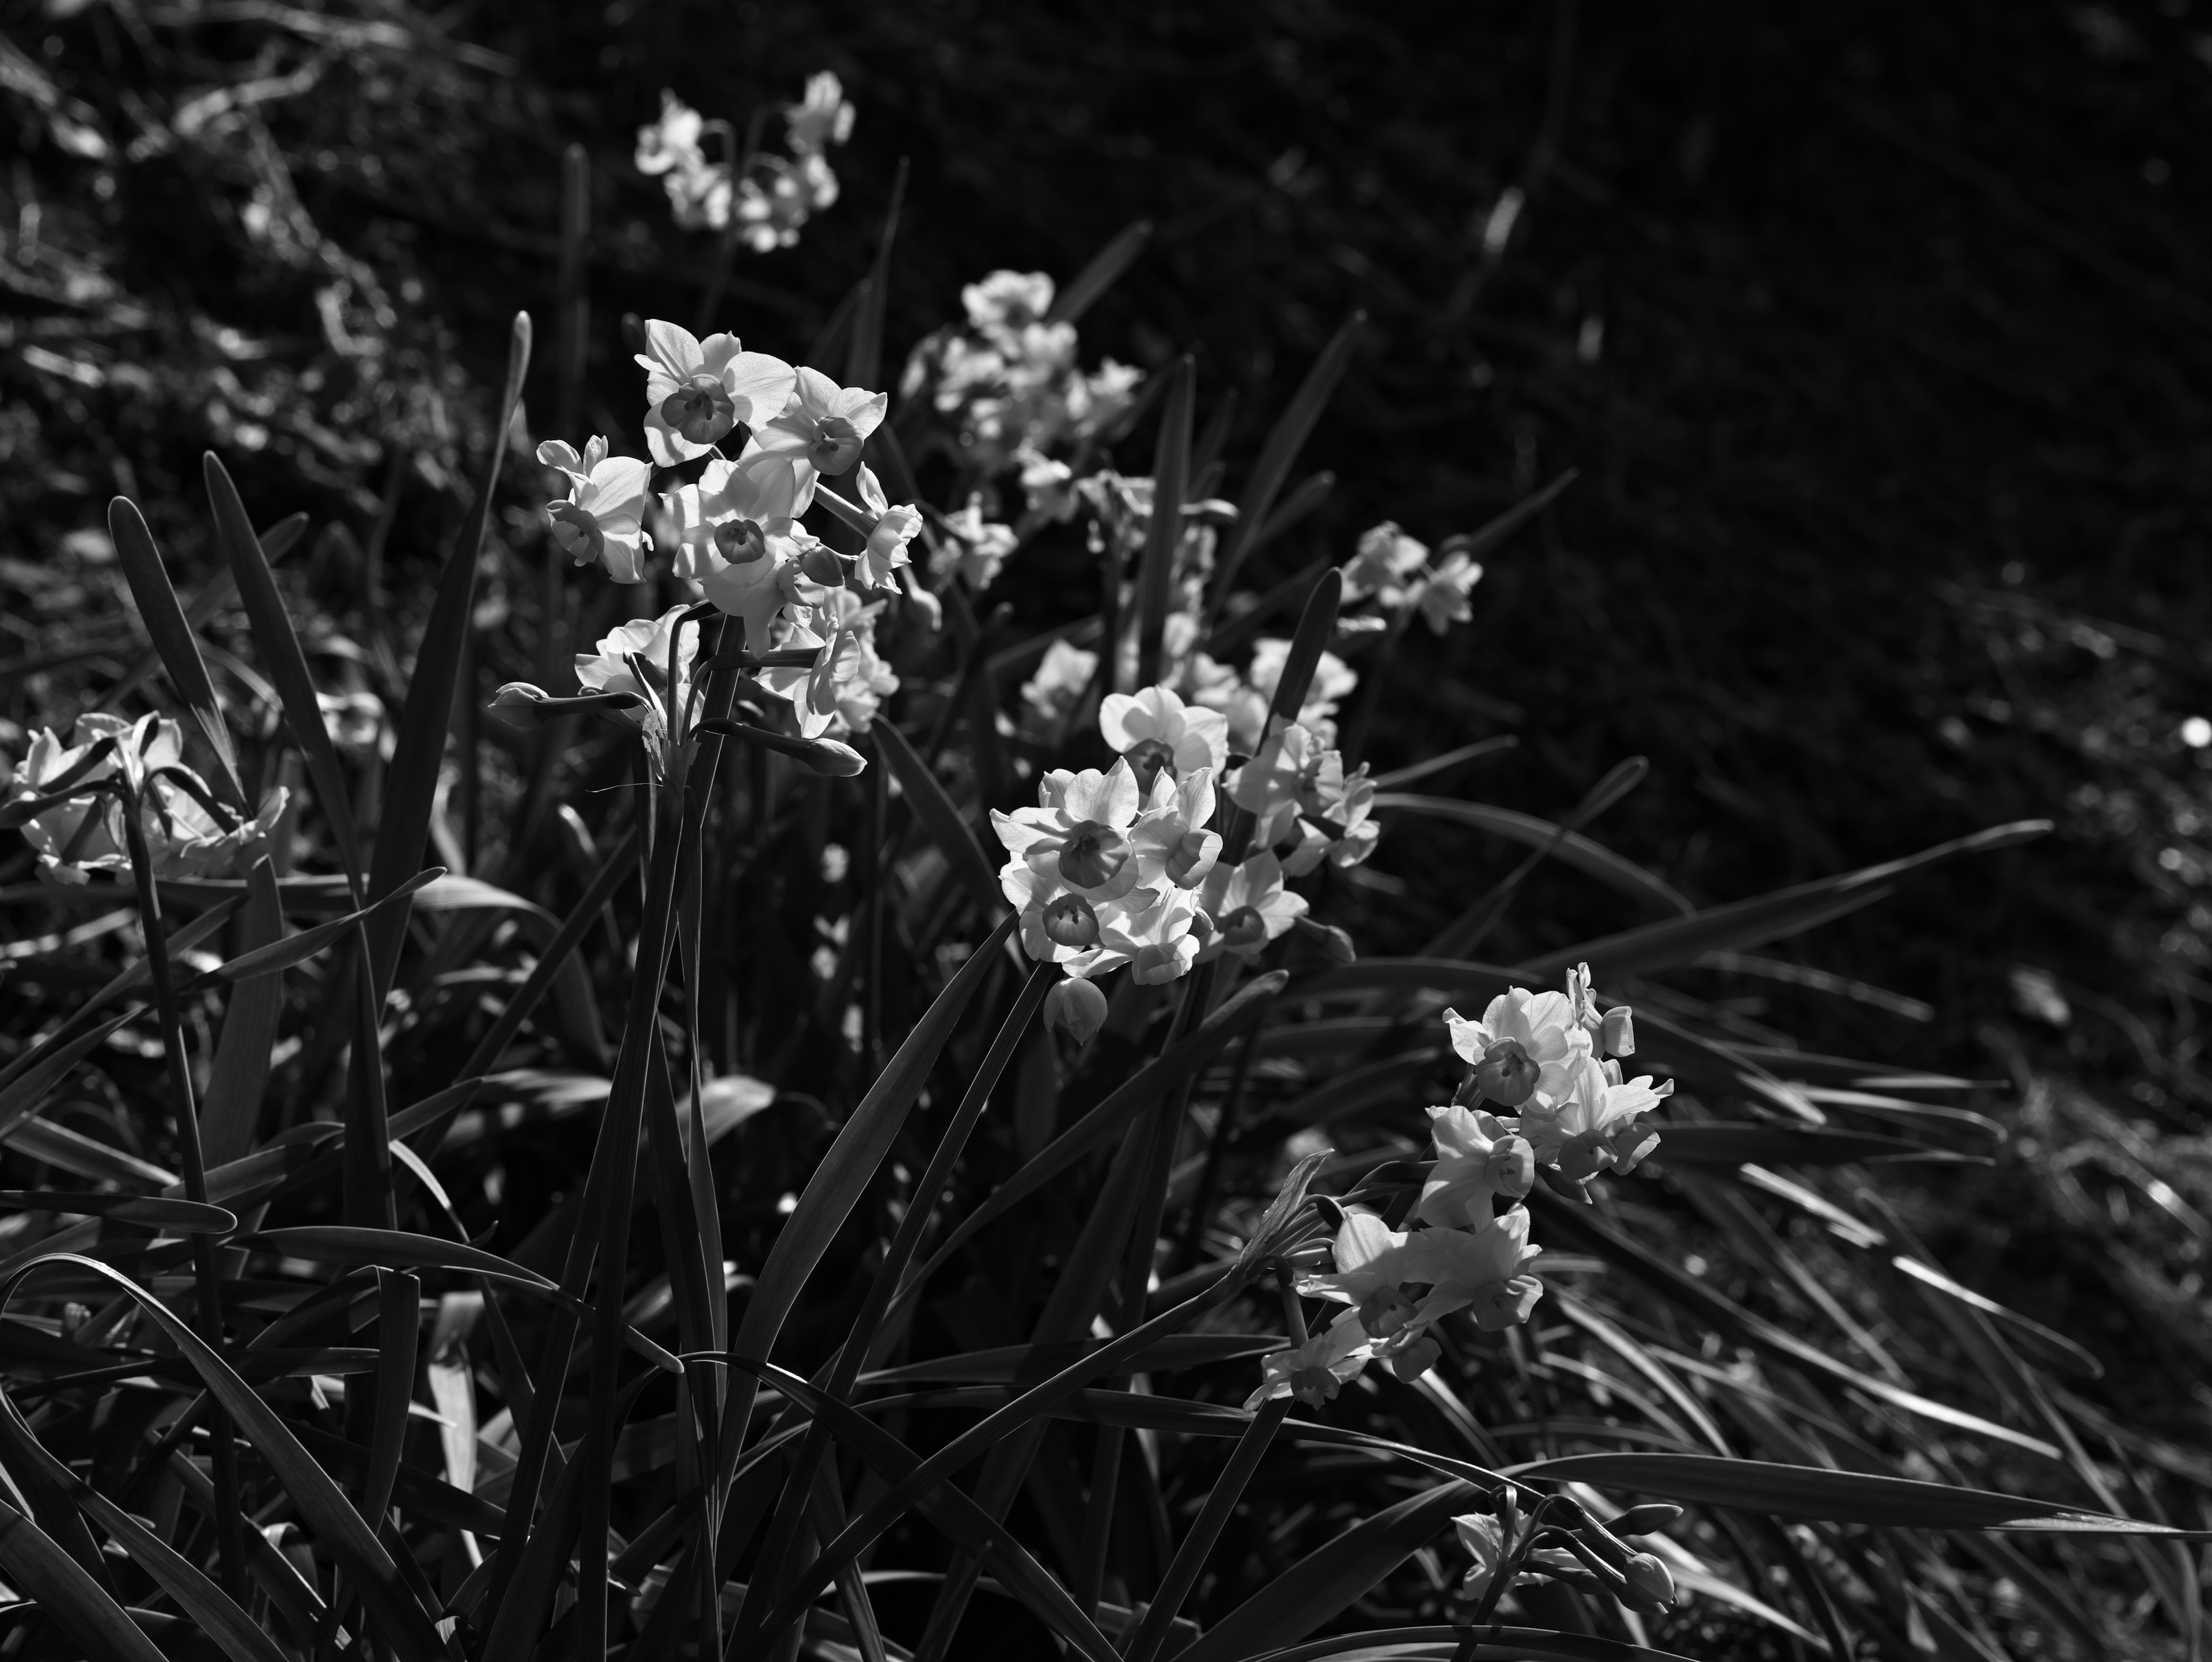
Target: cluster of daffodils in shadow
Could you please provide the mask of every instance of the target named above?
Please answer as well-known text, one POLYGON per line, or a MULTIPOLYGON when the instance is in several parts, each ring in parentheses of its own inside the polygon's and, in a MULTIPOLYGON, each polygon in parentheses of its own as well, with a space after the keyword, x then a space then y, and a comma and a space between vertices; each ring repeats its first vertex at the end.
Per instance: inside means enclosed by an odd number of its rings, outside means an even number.
POLYGON ((176 878, 226 875, 262 856, 289 801, 283 787, 272 788, 256 813, 215 791, 200 774, 183 762, 183 733, 177 721, 152 714, 133 720, 96 712, 78 716, 68 742, 52 730, 37 731, 9 783, 0 825, 20 829, 38 855, 42 878, 70 886, 84 885, 94 872, 130 876, 136 864, 152 875, 176 878))
POLYGON ((665 91, 660 119, 640 130, 635 161, 641 173, 661 178, 676 223, 685 228, 711 230, 734 237, 758 253, 793 246, 807 220, 836 203, 840 184, 826 153, 849 138, 856 114, 835 73, 824 70, 810 77, 802 99, 785 111, 787 156, 761 151, 756 141, 742 148, 730 122, 707 118, 665 91), (706 147, 711 137, 723 151, 721 159, 710 159, 706 147))
POLYGON ((1634 1051, 1632 1014, 1626 1005, 1601 1012, 1585 966, 1577 966, 1565 992, 1534 993, 1516 987, 1493 1000, 1478 1021, 1444 1012, 1454 1050, 1468 1066, 1453 1103, 1431 1108, 1432 1161, 1422 1186, 1395 1218, 1357 1205, 1342 1207, 1327 1270, 1299 1275, 1295 1291, 1346 1307, 1322 1330, 1264 1359, 1264 1377, 1247 1407, 1287 1396, 1319 1406, 1374 1361, 1407 1382, 1428 1372, 1443 1353, 1429 1330, 1443 1318, 1464 1311, 1481 1331, 1496 1332, 1523 1323, 1543 1293, 1524 1200, 1544 1167, 1566 1184, 1585 1183, 1606 1169, 1627 1173, 1657 1146, 1658 1133, 1643 1120, 1672 1089, 1645 1076, 1626 1079, 1620 1058, 1634 1051))

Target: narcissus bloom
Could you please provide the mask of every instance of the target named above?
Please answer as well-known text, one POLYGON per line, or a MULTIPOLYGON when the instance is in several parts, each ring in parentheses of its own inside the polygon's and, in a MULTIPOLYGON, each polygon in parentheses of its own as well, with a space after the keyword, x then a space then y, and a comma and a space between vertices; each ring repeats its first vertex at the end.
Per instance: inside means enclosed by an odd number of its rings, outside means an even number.
POLYGON ((1263 1379, 1243 1406, 1249 1412, 1268 1400, 1295 1396, 1299 1402, 1316 1408, 1336 1397, 1342 1384, 1357 1377, 1372 1354, 1370 1341, 1356 1319, 1347 1318, 1294 1348, 1263 1357, 1263 1379))
POLYGON ((1353 558, 1341 568, 1344 600, 1349 604, 1373 594, 1384 607, 1395 612, 1407 599, 1410 581, 1428 561, 1428 546, 1402 532, 1395 522, 1384 521, 1361 533, 1353 558))
POLYGON ((1483 567, 1463 552, 1452 552, 1432 569, 1419 575, 1412 591, 1412 601, 1433 632, 1440 636, 1446 633, 1450 624, 1469 621, 1473 616, 1469 593, 1483 575, 1483 567))
POLYGON ((1479 1327, 1493 1332, 1522 1322, 1544 1290, 1540 1279, 1527 1271, 1541 1250, 1528 1245, 1529 1215, 1525 1208, 1517 1207, 1474 1230, 1430 1229, 1419 1235, 1433 1288, 1418 1308, 1416 1318, 1425 1324, 1457 1309, 1470 1307, 1479 1327))
POLYGON ((1097 671, 1099 654, 1055 639, 1049 644, 1036 672, 1020 690, 1024 703, 1055 734, 1090 685, 1097 671))
POLYGON ((1527 1195, 1533 1183, 1534 1164, 1530 1143, 1518 1134, 1516 1124, 1480 1111, 1456 1105, 1431 1106, 1436 1160, 1420 1196, 1418 1215, 1426 1223, 1441 1227, 1476 1227, 1488 1221, 1492 1196, 1516 1200, 1527 1195))
POLYGON ((1141 784, 1149 789, 1153 776, 1164 770, 1178 778, 1198 768, 1222 769, 1229 757, 1227 721, 1219 712, 1188 703, 1170 687, 1156 685, 1131 694, 1110 693, 1101 701, 1099 728, 1108 745, 1130 762, 1141 784))
POLYGON ((757 428, 753 443, 738 462, 742 470, 766 474, 781 470, 791 474, 796 514, 811 504, 816 478, 848 472, 860 460, 866 441, 883 420, 887 406, 887 394, 842 387, 818 370, 803 367, 797 370, 787 402, 757 428))
POLYGON ((1197 888, 1214 869, 1222 848, 1220 835, 1206 828, 1215 814, 1216 799, 1212 769, 1201 767, 1179 781, 1163 774, 1156 778, 1130 835, 1142 885, 1165 882, 1183 889, 1197 888))
POLYGON ((1000 868, 1000 891, 1021 915, 1020 933, 1024 950, 1034 961, 1060 963, 1073 977, 1091 978, 1127 963, 1136 981, 1152 985, 1180 977, 1196 958, 1199 944, 1191 931, 1198 911, 1194 897, 1184 891, 1139 889, 1096 904, 1072 890, 1052 874, 1014 860, 1000 868))
POLYGON ((981 493, 974 493, 964 508, 945 517, 942 527, 945 535, 931 563, 933 573, 940 576, 955 573, 973 589, 981 591, 994 582, 1005 562, 1018 547, 1019 539, 1012 526, 985 521, 981 493))
POLYGON ((1658 1145, 1658 1131, 1638 1122, 1674 1091, 1672 1080, 1655 1087, 1650 1075, 1624 1081, 1617 1063, 1601 1062, 1585 1048, 1571 1070, 1568 1089, 1556 1104, 1547 1106, 1531 1105, 1521 1119, 1539 1164, 1558 1166, 1563 1175, 1579 1183, 1610 1167, 1626 1175, 1658 1145))
POLYGON ((1426 1254, 1406 1232, 1392 1231, 1380 1216, 1363 1208, 1347 1208, 1333 1244, 1334 1271, 1298 1276, 1297 1293, 1351 1306, 1356 1311, 1363 1330, 1373 1340, 1394 1338, 1413 1324, 1417 1306, 1403 1289, 1410 1282, 1427 1283, 1426 1254))
POLYGON ((679 740, 692 689, 693 669, 700 638, 696 624, 678 629, 686 607, 679 604, 655 618, 639 618, 620 625, 599 641, 595 653, 575 654, 574 667, 580 685, 587 692, 629 692, 643 699, 641 706, 611 712, 615 718, 643 732, 657 774, 665 768, 667 747, 679 740), (670 679, 672 643, 675 646, 675 681, 670 679))
POLYGON ((843 96, 841 80, 833 71, 823 70, 809 76, 802 100, 786 113, 787 143, 795 155, 817 155, 831 144, 842 145, 848 140, 855 122, 855 107, 843 96))
POLYGON ((1532 1093, 1516 1101, 1502 1101, 1502 1106, 1518 1108, 1528 1104, 1539 1108, 1559 1103, 1569 1091, 1578 1062, 1590 1053, 1589 1035, 1576 1021, 1573 1005, 1566 995, 1513 988, 1492 1000, 1480 1021, 1463 1017, 1449 1008, 1443 1013, 1455 1052, 1471 1066, 1480 1066, 1492 1052, 1509 1044, 1517 1044, 1538 1070, 1532 1093))
POLYGON ((1119 898, 1135 888, 1142 874, 1129 836, 1144 802, 1133 774, 1125 761, 1108 771, 1053 770, 1040 782, 1040 805, 1008 813, 994 810, 993 826, 1008 853, 1091 903, 1119 898))
POLYGON ((1206 947, 1209 952, 1226 951, 1249 959, 1268 943, 1289 931, 1309 910, 1306 900, 1285 888, 1281 865, 1273 854, 1262 850, 1234 867, 1216 865, 1200 890, 1200 904, 1212 925, 1213 934, 1206 947))
POLYGON ((859 469, 857 483, 862 506, 875 517, 860 560, 867 587, 896 590, 893 572, 911 562, 907 547, 921 527, 921 514, 912 504, 890 505, 874 472, 863 463, 859 469))
POLYGON ((646 324, 647 350, 635 360, 647 371, 648 413, 645 423, 648 447, 656 463, 670 466, 706 454, 741 424, 753 428, 781 412, 792 400, 797 374, 788 363, 765 354, 744 351, 737 338, 726 332, 710 336, 703 343, 678 326, 657 320, 646 324))
POLYGON ((551 439, 540 444, 536 454, 540 463, 560 471, 568 479, 568 496, 546 504, 554 542, 579 565, 598 564, 616 581, 635 584, 644 577, 643 556, 653 545, 642 528, 649 466, 642 460, 608 455, 608 441, 595 435, 580 454, 564 441, 551 439))

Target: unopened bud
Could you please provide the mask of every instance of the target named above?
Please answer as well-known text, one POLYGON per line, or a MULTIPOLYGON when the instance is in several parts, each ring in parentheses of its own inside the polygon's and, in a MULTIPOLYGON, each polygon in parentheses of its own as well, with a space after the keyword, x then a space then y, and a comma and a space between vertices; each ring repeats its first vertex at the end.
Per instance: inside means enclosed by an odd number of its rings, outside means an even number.
POLYGON ((1103 993, 1089 980, 1070 977, 1057 983, 1046 995, 1042 1010, 1047 1026, 1066 1032, 1079 1045, 1087 1044, 1104 1024, 1108 1012, 1108 1001, 1103 993))
POLYGON ((539 726, 546 718, 538 708, 550 696, 542 689, 529 683, 510 682, 498 687, 485 712, 504 725, 518 730, 528 731, 539 726))
POLYGON ((1041 924, 1046 938, 1058 947, 1082 950, 1097 944, 1100 931, 1097 914, 1088 902, 1078 895, 1063 895, 1045 906, 1041 924))
POLYGON ((1624 1056, 1632 1055, 1636 1049, 1631 1007, 1624 1005, 1607 1010, 1603 1015, 1600 1036, 1601 1049, 1611 1056, 1624 1056))
POLYGON ((741 518, 716 526, 714 533, 714 547, 720 557, 732 564, 747 564, 763 557, 768 552, 766 535, 757 521, 741 518))
POLYGON ((811 581, 824 587, 835 587, 842 586, 857 563, 850 557, 841 555, 824 544, 817 543, 801 555, 799 563, 801 573, 811 581))
POLYGON ((1666 1563, 1653 1554, 1640 1553, 1631 1555, 1622 1570, 1633 1597, 1625 1602, 1639 1610, 1653 1612, 1671 1607, 1676 1597, 1674 1581, 1666 1563))
POLYGON ((1141 794, 1148 796, 1154 782, 1163 771, 1171 779, 1178 776, 1175 769, 1172 747, 1158 738, 1148 738, 1140 740, 1124 753, 1124 759, 1129 763, 1141 794))
POLYGON ((1356 947, 1349 934, 1340 927, 1321 923, 1303 916, 1297 921, 1297 927, 1303 934, 1315 941, 1324 956, 1333 964, 1346 965, 1358 962, 1356 947))
POLYGON ((1058 868, 1062 880, 1076 888, 1096 889, 1109 884, 1121 871, 1130 857, 1129 840, 1117 829, 1102 822, 1086 819, 1071 830, 1058 855, 1058 868))
POLYGON ((1485 1164, 1485 1179, 1492 1190, 1510 1200, 1524 1198, 1534 1185, 1535 1166, 1532 1146, 1526 1138, 1512 1134, 1496 1141, 1485 1164))
POLYGON ((1673 1523, 1682 1515, 1683 1507, 1669 1503, 1647 1503, 1632 1508, 1609 1521, 1607 1527, 1617 1536, 1633 1537, 1652 1533, 1673 1523))
POLYGON ((1520 1108, 1534 1096, 1540 1077, 1540 1069, 1519 1040, 1505 1039, 1492 1044, 1474 1071, 1474 1084, 1482 1097, 1510 1110, 1520 1108))
POLYGON ((848 777, 859 776, 866 767, 866 758, 854 747, 835 740, 817 739, 810 742, 809 748, 799 758, 804 764, 817 774, 835 777, 848 777))
POLYGON ((735 424, 735 404, 718 376, 704 373, 694 374, 662 401, 659 411, 667 424, 690 443, 711 444, 726 435, 735 424))

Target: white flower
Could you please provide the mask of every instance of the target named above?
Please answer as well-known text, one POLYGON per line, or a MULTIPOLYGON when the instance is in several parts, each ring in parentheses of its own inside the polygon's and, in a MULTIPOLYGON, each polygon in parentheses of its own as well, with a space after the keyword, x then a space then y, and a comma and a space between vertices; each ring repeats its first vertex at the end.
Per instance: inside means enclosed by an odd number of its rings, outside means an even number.
POLYGON ((1216 797, 1212 769, 1201 768, 1179 781, 1163 772, 1156 777, 1129 837, 1142 884, 1149 885, 1163 880, 1185 889, 1196 889, 1215 868, 1223 845, 1219 834, 1206 828, 1215 814, 1216 797))
POLYGON ((1419 578, 1412 589, 1412 601, 1434 633, 1443 636, 1451 624, 1467 622, 1473 617, 1469 593, 1483 575, 1483 567, 1463 552, 1455 551, 1419 578))
POLYGON ((1036 672, 1020 690, 1024 701, 1056 735, 1059 724, 1065 721, 1090 685, 1097 667, 1098 654, 1056 638, 1049 644, 1036 672))
POLYGON ((1407 1233, 1391 1230, 1380 1216, 1361 1208, 1346 1208, 1333 1245, 1334 1271, 1328 1274, 1306 1274, 1297 1279, 1296 1292, 1353 1306, 1362 1331, 1376 1341, 1416 1336, 1409 1331, 1417 1307, 1402 1289, 1409 1282, 1426 1283, 1430 1278, 1425 1252, 1407 1233))
POLYGON ((1042 320, 1049 309, 1054 295, 1054 283, 1045 272, 1018 273, 1002 269, 989 275, 980 283, 964 286, 961 295, 970 326, 981 333, 1014 332, 1042 320))
POLYGON ((866 440, 884 418, 887 394, 844 387, 815 369, 802 367, 798 369, 787 403, 757 429, 738 464, 740 471, 769 478, 780 473, 787 476, 793 514, 804 512, 811 503, 817 477, 845 473, 860 460, 866 440))
POLYGON ((869 587, 894 589, 893 571, 911 563, 908 547, 923 523, 919 511, 910 504, 890 506, 873 472, 862 463, 859 469, 857 484, 863 505, 876 519, 868 533, 861 558, 869 587))
POLYGON ((1480 1021, 1463 1018, 1449 1008, 1443 1013, 1455 1054, 1471 1065, 1480 1065, 1499 1044, 1516 1041, 1539 1070, 1534 1094, 1526 1100, 1532 1111, 1559 1102, 1571 1088, 1578 1062, 1590 1053, 1588 1033, 1576 1022, 1573 1005, 1566 995, 1557 992, 1533 993, 1525 989, 1513 988, 1492 999, 1480 1021))
POLYGON ((1489 1201, 1493 1195, 1517 1200, 1529 1191, 1534 1171, 1531 1145, 1518 1134, 1516 1124, 1484 1111, 1457 1105, 1431 1106, 1436 1160, 1419 1198, 1418 1215, 1426 1223, 1443 1227, 1480 1227, 1490 1217, 1489 1201))
POLYGON ((1425 564, 1430 551, 1426 545, 1403 533, 1395 522, 1384 521, 1361 534, 1354 557, 1341 568, 1344 601, 1350 603, 1373 594, 1389 610, 1395 611, 1407 599, 1408 580, 1425 564))
POLYGON ((1422 1231, 1416 1238, 1427 1258, 1423 1269, 1433 1288, 1417 1310, 1416 1319, 1425 1324, 1457 1309, 1472 1306, 1479 1328, 1492 1332, 1523 1322, 1543 1290, 1540 1279, 1525 1272, 1540 1251, 1528 1245, 1529 1215, 1525 1208, 1516 1207, 1475 1229, 1438 1228, 1422 1231))
POLYGON ((1556 1166, 1572 1181, 1583 1181, 1610 1167, 1626 1175, 1658 1145, 1658 1132, 1638 1122, 1673 1091, 1673 1081, 1655 1087, 1649 1075, 1623 1081, 1617 1063, 1601 1062, 1584 1043, 1569 1077, 1568 1089, 1555 1105, 1540 1106, 1533 1102, 1522 1117, 1522 1133, 1529 1139, 1538 1163, 1556 1166))
POLYGON ((1379 827, 1369 819, 1376 789, 1364 764, 1347 776, 1340 752, 1324 747, 1317 734, 1294 722, 1280 728, 1262 744, 1251 761, 1240 769, 1231 788, 1231 799, 1255 816, 1255 841, 1265 847, 1290 846, 1282 863, 1286 875, 1296 877, 1313 869, 1324 856, 1339 865, 1358 864, 1371 853, 1379 838, 1379 827))
POLYGON ((745 352, 736 337, 720 332, 702 342, 678 326, 656 320, 646 324, 648 351, 635 360, 647 371, 647 444, 656 463, 670 466, 706 454, 741 423, 753 427, 781 411, 791 399, 797 374, 789 364, 766 354, 745 352))
POLYGON ((701 143, 704 123, 698 112, 684 104, 671 90, 664 90, 660 119, 639 129, 635 163, 640 171, 650 176, 705 163, 701 143))
POLYGON ((1372 1354, 1370 1342, 1355 1318, 1347 1318, 1294 1348, 1263 1357, 1263 1381, 1243 1404, 1249 1412, 1268 1400, 1293 1396, 1310 1406, 1318 1407, 1337 1396, 1341 1385, 1358 1376, 1372 1354))
POLYGON ((1064 522, 1073 518, 1079 501, 1073 487, 1073 473, 1068 464, 1030 449, 1024 449, 1015 454, 1029 512, 1051 521, 1064 522))
POLYGON ((984 520, 980 493, 972 493, 964 509, 945 517, 943 527, 949 536, 933 561, 933 569, 941 575, 955 571, 973 590, 984 590, 995 580, 1004 563, 1018 547, 1018 536, 1012 527, 984 520))
POLYGON ((1463 1580, 1461 1592, 1468 1598, 1480 1599, 1487 1592, 1503 1562, 1504 1551, 1504 1530, 1499 1519, 1487 1514, 1468 1514, 1452 1519, 1461 1543, 1469 1555, 1472 1563, 1463 1580))
POLYGON ((1195 959, 1199 945, 1191 932, 1197 911, 1194 897, 1184 891, 1136 889, 1097 904, 1073 892, 1053 873, 1016 861, 1000 868, 1000 892, 1020 913, 1023 947, 1033 960, 1060 964, 1071 976, 1088 979, 1126 963, 1139 983, 1155 984, 1179 977, 1195 959))
POLYGON ((1217 711, 1188 705, 1170 687, 1160 685, 1144 688, 1134 694, 1110 693, 1101 701, 1099 728, 1108 745, 1130 762, 1142 784, 1149 788, 1152 776, 1164 770, 1179 778, 1199 768, 1222 769, 1228 758, 1227 721, 1217 711))
POLYGON ((653 545, 641 528, 650 467, 641 460, 609 456, 606 439, 594 436, 580 455, 566 442, 551 439, 540 444, 536 454, 541 464, 562 472, 569 481, 569 496, 546 505, 554 542, 579 565, 599 564, 614 581, 635 584, 644 578, 643 555, 653 545))
POLYGON ((809 77, 802 100, 786 113, 787 143, 795 155, 817 155, 830 144, 844 144, 849 137, 855 121, 855 107, 843 95, 840 78, 832 71, 822 70, 809 77))
POLYGON ((806 668, 774 668, 763 671, 757 679, 771 691, 792 701, 803 737, 868 731, 884 698, 897 690, 899 678, 875 650, 873 630, 884 602, 867 603, 848 589, 823 589, 820 604, 790 622, 787 633, 774 643, 779 649, 816 648, 814 662, 806 668))
MULTIPOLYGON (((1340 701, 1356 690, 1359 676, 1334 653, 1324 650, 1320 655, 1297 721, 1312 730, 1334 713, 1340 701)), ((1255 642, 1253 658, 1245 679, 1255 691, 1272 702, 1287 661, 1291 642, 1287 640, 1264 636, 1255 642)))
POLYGON ((689 703, 699 637, 696 626, 679 631, 678 621, 688 608, 679 604, 656 618, 639 618, 620 625, 599 642, 596 653, 575 654, 574 667, 580 685, 587 692, 629 692, 643 699, 641 706, 611 712, 617 719, 642 731, 657 775, 664 770, 667 746, 678 740, 689 703), (674 683, 670 679, 672 642, 677 646, 674 683))
POLYGON ((1249 959, 1290 929, 1309 910, 1304 898, 1285 890, 1281 865, 1273 854, 1262 850, 1234 867, 1216 864, 1202 887, 1200 904, 1213 924, 1213 939, 1208 944, 1249 959))
POLYGON ((1053 770, 1040 782, 1040 806, 1008 813, 994 810, 993 827, 1010 855, 1091 902, 1121 898, 1137 886, 1142 869, 1129 837, 1144 800, 1128 764, 1119 761, 1110 771, 1053 770))

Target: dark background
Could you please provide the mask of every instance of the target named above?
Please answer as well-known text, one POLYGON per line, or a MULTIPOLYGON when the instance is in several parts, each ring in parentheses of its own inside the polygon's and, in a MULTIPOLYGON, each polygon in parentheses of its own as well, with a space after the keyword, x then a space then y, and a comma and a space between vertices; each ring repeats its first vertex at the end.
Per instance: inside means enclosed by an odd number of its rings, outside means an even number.
MULTIPOLYGON (((1984 1101, 2020 1134, 1988 1178, 1957 1183, 1954 1260, 2124 1359, 2108 1388, 2147 1422, 2200 1438, 2208 1341, 2199 1273, 2212 1197, 2200 1031, 2209 941, 2207 758, 2181 736, 2208 691, 2208 185, 2212 25, 2181 0, 2154 6, 1510 3, 1373 6, 467 4, 432 22, 408 10, 62 3, 3 9, 8 260, 0 263, 0 567, 10 653, 34 659, 112 579, 92 528, 111 490, 138 496, 171 549, 197 557, 198 451, 222 448, 261 517, 301 507, 368 539, 396 456, 404 491, 386 547, 403 639, 455 523, 512 309, 551 315, 560 150, 580 142, 594 161, 589 427, 635 449, 637 397, 618 316, 691 317, 712 247, 677 229, 629 152, 663 88, 736 123, 832 67, 860 108, 839 202, 787 253, 741 259, 724 320, 752 345, 797 357, 870 258, 900 157, 912 167, 888 310, 892 362, 997 265, 1068 274, 1131 219, 1156 222, 1152 248, 1083 326, 1085 361, 1198 353, 1201 421, 1233 387, 1232 484, 1319 345, 1353 307, 1369 314, 1363 352, 1300 466, 1339 475, 1326 509, 1263 561, 1279 576, 1389 516, 1426 541, 1474 527, 1571 466, 1580 481, 1491 561, 1469 629, 1409 636, 1373 758, 1385 767, 1499 732, 1521 746, 1444 789, 1557 815, 1625 755, 1649 756, 1652 776, 1593 831, 1705 904, 1737 898, 2025 816, 2058 822, 2045 842, 1913 881, 1891 902, 1770 953, 1897 994, 1887 1005, 1719 970, 1680 977, 1741 1027, 2003 1081, 1984 1101), (1501 259, 1486 259, 1481 232, 1509 186, 1527 203, 1501 259)), ((1370 881, 1331 897, 1369 951, 1407 950, 1495 878, 1509 849, 1407 822, 1392 830, 1370 881)), ((1486 951, 1510 957, 1633 921, 1584 884, 1544 880, 1486 951)), ((522 468, 479 621, 528 606, 535 532, 522 468)), ((345 548, 324 541, 313 573, 346 588, 345 548)), ((550 374, 532 385, 532 437, 550 431, 550 374)), ((1014 570, 1007 594, 1035 604, 1052 574, 1014 570)), ((28 719, 35 681, 11 675, 10 713, 28 719)))

